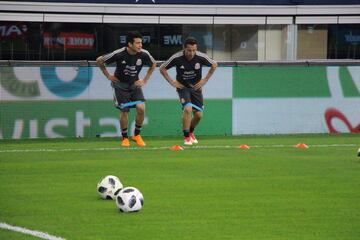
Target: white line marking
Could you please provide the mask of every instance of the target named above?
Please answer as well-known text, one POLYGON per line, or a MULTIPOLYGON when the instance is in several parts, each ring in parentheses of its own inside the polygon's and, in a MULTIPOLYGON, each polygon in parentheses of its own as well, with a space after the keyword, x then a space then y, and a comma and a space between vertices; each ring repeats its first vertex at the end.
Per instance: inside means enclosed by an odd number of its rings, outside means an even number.
POLYGON ((22 227, 14 226, 4 223, 0 223, 0 228, 7 230, 18 232, 25 234, 34 236, 40 238, 50 240, 66 240, 63 238, 59 237, 50 235, 47 233, 42 232, 38 231, 30 230, 22 227))
MULTIPOLYGON (((54 149, 20 149, 4 150, 0 150, 0 153, 15 153, 38 152, 67 152, 90 151, 113 151, 142 150, 165 150, 170 149, 170 146, 164 146, 160 147, 133 147, 125 148, 121 147, 107 148, 70 148, 60 149, 62 148, 54 149)), ((211 146, 200 145, 196 146, 184 147, 186 149, 219 149, 238 148, 240 145, 229 145, 211 146)), ((310 147, 354 147, 360 145, 352 144, 318 144, 314 145, 307 145, 310 147)), ((283 145, 279 144, 277 145, 248 145, 252 148, 291 148, 296 145, 283 145)))

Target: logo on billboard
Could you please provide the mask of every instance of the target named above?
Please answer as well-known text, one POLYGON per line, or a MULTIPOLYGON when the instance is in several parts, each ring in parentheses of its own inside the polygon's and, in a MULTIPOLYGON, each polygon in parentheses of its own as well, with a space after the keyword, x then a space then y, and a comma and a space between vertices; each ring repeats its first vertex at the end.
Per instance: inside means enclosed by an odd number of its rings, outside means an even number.
POLYGON ((182 35, 164 35, 163 37, 164 45, 182 45, 182 35))
MULTIPOLYGON (((92 78, 92 69, 87 67, 56 67, 39 67, 41 79, 48 90, 53 94, 59 97, 66 98, 71 98, 80 95, 89 85, 92 78), (59 76, 59 72, 63 72, 62 76, 59 76)), ((0 67, 0 73, 2 76, 0 79, 0 83, 3 88, 12 95, 18 97, 22 97, 29 98, 42 96, 39 87, 39 80, 26 81, 22 81, 16 76, 14 67, 0 67)), ((19 68, 18 71, 22 70, 24 68, 19 68)))
POLYGON ((77 72, 76 76, 72 80, 68 82, 63 80, 59 78, 56 71, 56 67, 40 67, 40 71, 42 79, 46 87, 54 94, 60 97, 67 98, 75 97, 84 91, 89 85, 92 78, 92 71, 87 67, 77 67, 73 69, 77 72))
POLYGON ((24 82, 20 81, 16 76, 14 72, 14 68, 12 67, 1 67, 0 70, 0 83, 3 88, 14 96, 19 97, 35 97, 40 95, 39 85, 37 81, 35 80, 24 82))
MULTIPOLYGON (((360 97, 360 67, 354 66, 348 67, 327 67, 327 74, 328 82, 332 97, 340 101, 345 97, 360 97)), ((330 133, 338 133, 342 131, 337 129, 334 125, 333 120, 337 120, 345 125, 348 131, 352 133, 360 133, 360 124, 353 126, 346 115, 335 107, 331 107, 326 109, 324 114, 325 122, 330 133)), ((360 119, 357 120, 360 122, 360 119)))
POLYGON ((1 40, 22 38, 23 37, 26 35, 28 28, 26 24, 21 24, 23 25, 0 25, 0 38, 1 40))
POLYGON ((347 118, 343 113, 338 110, 334 108, 330 108, 325 111, 325 120, 330 133, 339 133, 342 131, 337 130, 334 125, 333 126, 332 120, 336 119, 339 120, 345 124, 350 133, 360 133, 360 124, 357 124, 359 125, 353 127, 349 120, 347 118))
MULTIPOLYGON (((151 36, 149 35, 143 35, 142 42, 144 44, 150 44, 151 42, 151 36)), ((126 35, 121 35, 120 37, 119 35, 120 43, 121 44, 126 44, 126 35)))
POLYGON ((344 35, 346 42, 353 43, 351 44, 356 44, 360 43, 360 34, 358 35, 351 33, 353 32, 348 32, 350 33, 344 35))
POLYGON ((43 44, 45 48, 52 49, 79 49, 86 50, 93 49, 95 41, 95 36, 96 35, 87 33, 79 32, 61 32, 57 35, 53 35, 53 34, 49 32, 45 32, 43 35, 43 44))

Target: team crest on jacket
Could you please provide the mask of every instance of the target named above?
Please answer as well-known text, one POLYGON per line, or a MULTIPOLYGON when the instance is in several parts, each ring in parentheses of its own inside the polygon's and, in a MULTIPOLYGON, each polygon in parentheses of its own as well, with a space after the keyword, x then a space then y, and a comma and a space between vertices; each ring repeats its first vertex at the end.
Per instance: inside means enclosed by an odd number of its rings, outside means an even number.
POLYGON ((142 65, 142 60, 141 59, 137 59, 136 64, 138 66, 142 65))
POLYGON ((198 63, 195 64, 195 68, 196 70, 200 69, 200 64, 198 63))

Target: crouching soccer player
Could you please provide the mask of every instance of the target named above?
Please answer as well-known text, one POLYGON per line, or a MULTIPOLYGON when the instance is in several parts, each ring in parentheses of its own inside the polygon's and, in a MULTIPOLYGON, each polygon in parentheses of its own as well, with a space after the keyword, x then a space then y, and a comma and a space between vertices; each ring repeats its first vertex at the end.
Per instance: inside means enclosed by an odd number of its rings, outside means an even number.
POLYGON ((110 53, 104 55, 97 58, 98 65, 107 79, 111 81, 116 108, 120 109, 120 124, 122 136, 122 141, 121 146, 125 147, 129 147, 130 145, 128 134, 128 116, 130 108, 136 108, 135 127, 134 135, 132 136, 132 140, 135 141, 138 146, 145 146, 145 143, 140 135, 141 128, 144 120, 145 112, 145 99, 141 87, 147 83, 156 66, 156 62, 149 52, 143 49, 142 48, 142 35, 137 32, 132 32, 127 35, 127 46, 116 50, 110 53), (116 62, 116 67, 114 75, 109 73, 105 65, 116 62), (143 79, 139 79, 139 74, 144 64, 149 66, 147 73, 143 79))
POLYGON ((184 138, 184 145, 190 145, 198 143, 198 142, 194 134, 194 129, 200 121, 202 117, 203 105, 203 99, 202 88, 207 82, 215 71, 217 64, 214 60, 210 59, 206 54, 197 51, 197 39, 190 37, 185 40, 183 47, 183 50, 173 55, 161 65, 160 70, 161 73, 168 82, 174 87, 175 87, 178 94, 183 108, 182 123, 184 138), (176 81, 168 74, 167 70, 175 66, 176 68, 176 81), (204 78, 202 76, 202 69, 203 65, 211 67, 204 78))

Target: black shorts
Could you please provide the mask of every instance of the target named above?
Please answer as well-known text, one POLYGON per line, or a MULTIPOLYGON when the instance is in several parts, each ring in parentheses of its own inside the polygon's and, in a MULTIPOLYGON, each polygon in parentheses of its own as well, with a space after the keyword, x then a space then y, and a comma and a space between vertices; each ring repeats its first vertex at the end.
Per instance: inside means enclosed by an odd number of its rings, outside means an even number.
POLYGON ((186 88, 181 89, 177 89, 178 94, 179 96, 180 102, 182 105, 182 107, 191 105, 194 111, 203 111, 204 108, 203 103, 203 97, 202 90, 193 90, 195 89, 184 87, 186 88))
POLYGON ((114 87, 116 88, 113 88, 113 94, 115 103, 115 107, 124 112, 128 112, 131 108, 135 108, 137 104, 141 104, 145 102, 145 100, 142 89, 140 88, 126 89, 118 88, 114 87))

